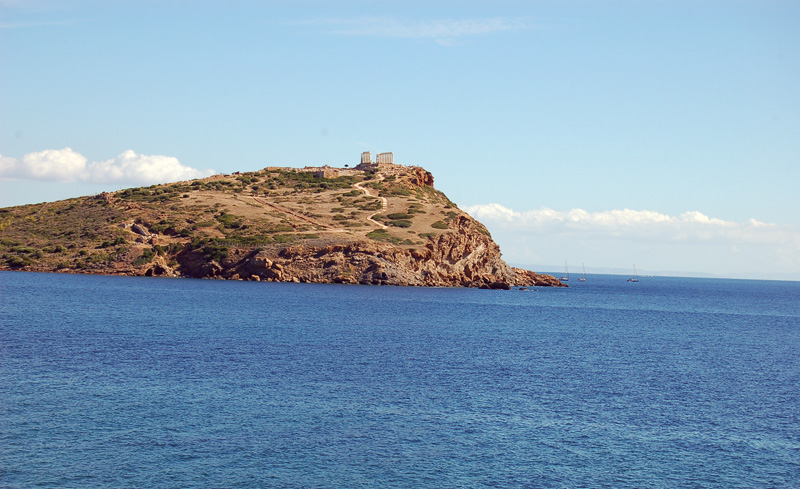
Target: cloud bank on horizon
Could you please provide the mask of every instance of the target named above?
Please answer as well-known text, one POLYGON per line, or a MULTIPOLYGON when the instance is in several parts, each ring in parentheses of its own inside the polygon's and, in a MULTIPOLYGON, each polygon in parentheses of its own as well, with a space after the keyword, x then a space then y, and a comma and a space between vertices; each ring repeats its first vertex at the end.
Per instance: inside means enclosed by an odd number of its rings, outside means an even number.
POLYGON ((560 211, 545 207, 536 210, 516 211, 497 203, 490 204, 468 206, 463 209, 477 219, 506 229, 529 230, 534 229, 565 234, 594 235, 598 237, 665 241, 725 241, 749 243, 782 243, 800 248, 800 230, 772 223, 766 223, 751 219, 741 223, 710 217, 698 211, 687 211, 675 217, 655 211, 630 209, 590 212, 579 208, 566 211, 560 211))
MULTIPOLYGON (((700 269, 714 261, 717 268, 714 273, 731 275, 742 267, 743 250, 760 257, 761 266, 792 274, 800 272, 800 227, 789 225, 763 222, 753 219, 737 222, 712 217, 698 211, 688 211, 676 216, 653 211, 628 209, 591 212, 579 208, 563 211, 545 207, 533 210, 517 211, 496 203, 462 207, 465 211, 488 226, 495 234, 508 238, 508 246, 503 249, 520 261, 528 256, 554 263, 555 256, 542 256, 528 250, 521 252, 524 243, 536 243, 537 251, 555 255, 573 253, 589 254, 592 248, 602 249, 607 256, 615 255, 618 263, 634 254, 644 255, 660 249, 650 266, 678 270, 688 265, 700 269), (683 252, 668 253, 679 249, 683 252)), ((758 270, 746 270, 753 276, 758 270)))
POLYGON ((20 179, 63 182, 109 183, 128 184, 151 184, 172 182, 206 177, 215 174, 214 169, 200 170, 182 164, 177 158, 168 156, 136 154, 133 150, 128 150, 114 158, 102 161, 87 163, 88 158, 68 147, 60 150, 49 150, 27 153, 20 159, 0 155, 0 179, 20 179))
POLYGON ((537 230, 564 235, 575 235, 645 241, 669 241, 676 242, 697 241, 760 244, 783 244, 800 250, 800 231, 794 227, 762 222, 752 219, 741 223, 710 217, 698 211, 688 211, 676 217, 653 211, 629 209, 591 212, 581 209, 560 211, 545 207, 536 210, 516 211, 497 203, 492 204, 467 206, 464 210, 480 221, 499 227, 523 231, 537 230))

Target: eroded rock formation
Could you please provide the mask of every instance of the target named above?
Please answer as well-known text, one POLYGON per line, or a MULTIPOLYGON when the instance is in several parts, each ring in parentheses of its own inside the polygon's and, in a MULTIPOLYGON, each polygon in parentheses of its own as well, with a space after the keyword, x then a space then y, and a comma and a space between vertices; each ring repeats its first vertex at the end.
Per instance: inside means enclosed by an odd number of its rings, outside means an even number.
POLYGON ((188 275, 198 277, 288 282, 332 283, 417 286, 452 286, 506 289, 515 286, 562 286, 560 282, 553 277, 511 267, 502 260, 499 247, 476 221, 466 216, 461 216, 450 223, 452 232, 429 238, 423 249, 405 249, 391 244, 368 240, 361 240, 325 246, 316 246, 305 244, 281 247, 272 246, 250 252, 242 256, 230 256, 221 263, 203 261, 202 257, 187 253, 181 262, 181 270, 188 275))

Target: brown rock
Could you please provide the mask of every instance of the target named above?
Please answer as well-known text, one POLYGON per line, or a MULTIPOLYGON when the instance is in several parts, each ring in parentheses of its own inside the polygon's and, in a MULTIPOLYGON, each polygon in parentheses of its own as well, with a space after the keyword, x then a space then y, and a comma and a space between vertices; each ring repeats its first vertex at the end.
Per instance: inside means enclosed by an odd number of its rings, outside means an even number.
POLYGON ((139 234, 142 236, 148 237, 150 236, 150 232, 144 227, 138 223, 134 223, 130 228, 134 233, 139 234))
POLYGON ((414 167, 411 169, 412 175, 411 173, 410 179, 411 183, 417 186, 422 187, 426 186, 433 187, 434 182, 433 175, 429 172, 419 167, 414 167))

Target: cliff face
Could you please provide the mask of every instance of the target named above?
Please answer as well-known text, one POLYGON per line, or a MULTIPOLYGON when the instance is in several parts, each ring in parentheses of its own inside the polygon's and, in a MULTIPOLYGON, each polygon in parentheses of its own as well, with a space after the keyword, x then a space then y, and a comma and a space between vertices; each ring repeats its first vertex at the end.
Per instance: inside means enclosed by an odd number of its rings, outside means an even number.
MULTIPOLYGON (((259 249, 226 257, 219 262, 208 263, 196 254, 186 253, 180 260, 180 269, 184 274, 195 277, 285 282, 329 283, 450 287, 473 287, 499 289, 507 289, 513 286, 561 286, 559 282, 552 277, 510 267, 500 258, 500 249, 492 239, 481 231, 471 218, 461 217, 449 227, 454 231, 430 239, 422 250, 407 250, 391 244, 363 240, 326 246, 300 245, 259 249)), ((162 265, 154 273, 170 275, 174 272, 162 265)))
MULTIPOLYGON (((549 276, 510 267, 502 260, 499 247, 471 218, 461 217, 450 225, 453 232, 430 239, 422 250, 408 250, 390 244, 364 240, 326 246, 301 245, 260 249, 243 254, 235 254, 217 262, 209 264, 196 255, 188 254, 183 257, 180 268, 185 274, 196 277, 288 282, 329 283, 446 287, 451 286, 507 289, 513 286, 561 286, 560 282, 549 276)), ((160 273, 169 274, 169 270, 161 268, 160 273)))
POLYGON ((472 287, 506 289, 515 286, 563 286, 553 277, 511 267, 502 260, 500 250, 484 227, 433 188, 433 176, 422 168, 379 164, 367 171, 324 168, 328 177, 292 169, 267 169, 254 173, 211 177, 205 180, 127 190, 101 196, 3 210, 0 269, 129 275, 168 276, 290 282, 472 287))

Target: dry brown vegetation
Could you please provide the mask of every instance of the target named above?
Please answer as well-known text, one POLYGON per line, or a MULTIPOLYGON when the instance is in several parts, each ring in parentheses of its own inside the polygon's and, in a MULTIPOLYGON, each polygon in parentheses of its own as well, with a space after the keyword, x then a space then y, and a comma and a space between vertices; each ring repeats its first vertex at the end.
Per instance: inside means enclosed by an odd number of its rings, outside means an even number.
POLYGON ((326 244, 368 239, 388 242, 410 249, 419 249, 430 237, 449 232, 448 223, 463 214, 445 195, 428 185, 420 185, 408 168, 390 164, 374 174, 349 170, 334 178, 319 177, 310 173, 281 168, 269 168, 255 172, 215 176, 199 180, 126 189, 113 193, 48 203, 0 209, 0 268, 11 269, 97 273, 140 273, 142 269, 158 263, 171 267, 177 266, 183 253, 195 252, 210 261, 220 259, 235 250, 288 244, 326 244))

